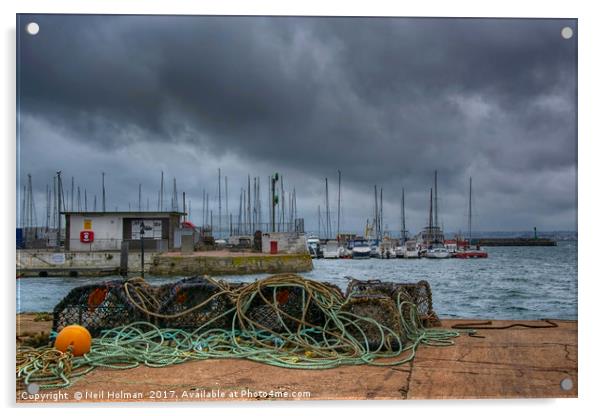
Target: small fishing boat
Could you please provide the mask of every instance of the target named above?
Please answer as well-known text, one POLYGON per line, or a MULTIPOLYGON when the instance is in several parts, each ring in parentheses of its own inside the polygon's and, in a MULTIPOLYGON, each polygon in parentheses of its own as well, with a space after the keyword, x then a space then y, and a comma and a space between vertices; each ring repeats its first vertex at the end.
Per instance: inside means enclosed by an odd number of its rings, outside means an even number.
POLYGON ((389 237, 385 237, 378 246, 378 257, 382 259, 389 259, 397 257, 395 250, 395 246, 392 241, 389 237))
POLYGON ((487 258, 489 254, 478 245, 474 248, 470 245, 472 241, 472 177, 470 177, 469 182, 469 204, 468 227, 468 239, 463 241, 458 241, 458 249, 456 253, 453 254, 455 258, 469 259, 476 258, 487 258))
POLYGON ((457 251, 454 255, 455 258, 467 259, 478 258, 486 258, 488 257, 488 253, 477 246, 476 248, 457 251))
POLYGON ((405 258, 412 259, 416 259, 420 257, 418 248, 416 240, 407 240, 405 243, 404 248, 404 252, 403 257, 405 258))
POLYGON ((344 259, 351 259, 352 257, 352 250, 349 248, 342 246, 340 246, 339 249, 339 258, 344 259))
POLYGON ((459 244, 458 246, 459 239, 447 239, 443 242, 445 247, 452 255, 453 256, 458 250, 459 244))
POLYGON ((311 257, 313 258, 317 258, 319 257, 320 249, 320 239, 314 236, 308 236, 306 242, 307 240, 307 247, 311 257))
POLYGON ((436 259, 444 259, 449 258, 451 257, 451 253, 449 251, 443 244, 437 243, 438 244, 434 244, 428 248, 426 252, 426 256, 427 258, 436 259))
POLYGON ((395 247, 395 257, 398 258, 403 258, 405 254, 405 247, 402 245, 397 245, 399 246, 395 247))
POLYGON ((372 241, 369 245, 370 249, 370 257, 377 258, 379 257, 379 249, 378 244, 376 241, 372 241))
POLYGON ((352 258, 355 259, 369 259, 371 256, 371 247, 363 240, 356 240, 353 245, 352 252, 352 258))
POLYGON ((327 242, 325 246, 323 248, 323 258, 326 259, 338 259, 340 251, 339 250, 338 242, 334 240, 332 240, 327 242))

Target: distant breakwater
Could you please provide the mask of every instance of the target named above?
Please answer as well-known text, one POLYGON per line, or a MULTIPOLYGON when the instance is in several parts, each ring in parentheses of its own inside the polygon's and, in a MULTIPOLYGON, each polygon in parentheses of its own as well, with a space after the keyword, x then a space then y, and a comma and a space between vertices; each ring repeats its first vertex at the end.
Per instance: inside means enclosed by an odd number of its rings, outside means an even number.
POLYGON ((557 242, 553 240, 545 238, 485 238, 476 240, 476 244, 483 246, 556 246, 557 242))

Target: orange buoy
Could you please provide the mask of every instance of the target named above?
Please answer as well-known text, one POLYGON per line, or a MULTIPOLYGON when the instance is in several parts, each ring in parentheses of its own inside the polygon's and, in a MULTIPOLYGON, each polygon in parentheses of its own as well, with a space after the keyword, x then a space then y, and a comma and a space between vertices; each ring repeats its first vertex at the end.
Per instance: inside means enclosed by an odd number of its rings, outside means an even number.
POLYGON ((69 347, 72 346, 72 352, 74 356, 80 356, 85 354, 90 351, 92 338, 88 330, 82 326, 76 325, 71 325, 62 329, 58 334, 55 341, 54 347, 61 352, 66 352, 69 347))

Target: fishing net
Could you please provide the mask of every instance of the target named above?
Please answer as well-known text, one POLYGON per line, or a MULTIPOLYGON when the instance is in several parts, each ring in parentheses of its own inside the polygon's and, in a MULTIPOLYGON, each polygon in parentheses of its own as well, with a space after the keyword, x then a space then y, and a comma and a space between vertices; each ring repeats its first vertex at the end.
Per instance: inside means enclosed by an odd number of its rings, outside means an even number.
MULTIPOLYGON (((94 337, 99 335, 102 331, 139 321, 149 322, 160 327, 168 327, 186 329, 195 329, 207 324, 211 327, 226 327, 232 320, 234 303, 222 286, 202 277, 194 277, 158 286, 151 285, 139 278, 111 281, 99 284, 87 285, 73 289, 54 309, 53 330, 57 332, 69 325, 76 324, 86 327, 94 337)), ((229 291, 237 285, 228 285, 229 291)))
MULTIPOLYGON (((251 286, 242 292, 238 302, 238 316, 241 324, 245 327, 259 328, 273 332, 296 332, 307 326, 312 327, 324 326, 327 317, 321 306, 320 299, 314 296, 311 288, 300 282, 274 280, 251 286)), ((334 296, 342 298, 342 294, 338 287, 322 282, 319 287, 334 296)))
MULTIPOLYGON (((199 328, 232 328, 235 313, 234 327, 251 328, 276 332, 295 332, 305 325, 316 327, 324 325, 329 317, 326 311, 340 309, 364 318, 360 329, 356 328, 350 332, 365 331, 368 335, 371 344, 380 344, 381 335, 369 319, 394 330, 398 334, 403 337, 397 318, 400 312, 395 306, 404 301, 415 305, 422 324, 427 327, 438 326, 440 322, 432 307, 432 294, 428 282, 408 283, 383 282, 379 280, 351 280, 344 295, 337 286, 300 279, 283 281, 279 279, 264 280, 251 284, 232 284, 198 276, 154 287, 141 279, 117 280, 74 288, 54 309, 53 331, 58 332, 67 325, 76 324, 86 327, 94 337, 105 330, 139 321, 150 322, 162 328, 175 328, 191 330, 199 328), (307 282, 318 286, 312 288, 307 282), (313 295, 320 293, 322 298, 313 295)), ((405 317, 409 318, 407 308, 400 308, 405 317)))
POLYGON ((357 340, 365 342, 370 350, 378 351, 383 350, 394 350, 399 348, 399 341, 405 343, 408 339, 401 327, 401 322, 399 318, 399 313, 394 302, 391 297, 380 294, 355 294, 348 298, 341 308, 342 312, 349 313, 352 317, 356 317, 354 324, 348 328, 349 334, 357 340), (387 331, 383 332, 383 328, 387 328, 392 331, 387 331))
MULTIPOLYGON (((382 295, 390 298, 393 302, 398 303, 407 302, 415 305, 422 324, 426 327, 435 327, 441 325, 440 321, 432 306, 432 292, 429 283, 424 280, 414 283, 383 282, 379 280, 365 280, 351 279, 346 290, 346 297, 376 295, 382 295)), ((409 312, 407 308, 403 308, 402 313, 406 314, 406 319, 409 312)))
MULTIPOLYGON (((99 336, 102 330, 119 326, 132 322, 143 320, 152 321, 152 317, 135 307, 128 299, 124 290, 124 280, 115 280, 102 283, 82 286, 75 288, 55 307, 53 317, 53 330, 58 332, 66 326, 76 324, 83 326, 88 329, 92 336, 99 336)), ((143 294, 135 295, 141 303, 143 294)))
POLYGON ((196 277, 158 286, 150 285, 140 278, 83 286, 72 290, 55 308, 53 330, 58 331, 71 323, 87 327, 94 337, 91 351, 83 357, 63 357, 50 347, 32 351, 18 350, 17 377, 22 382, 43 381, 42 388, 49 388, 68 385, 76 378, 94 368, 132 368, 141 364, 158 367, 196 360, 215 358, 242 358, 287 368, 322 369, 345 365, 399 365, 412 359, 419 345, 450 345, 459 332, 429 327, 439 322, 432 308, 431 291, 427 282, 403 283, 351 280, 344 295, 338 287, 292 274, 279 274, 247 284, 230 284, 207 277, 196 277), (53 383, 49 382, 48 369, 59 379, 53 383))
POLYGON ((234 302, 227 292, 241 285, 228 285, 228 291, 221 286, 202 277, 193 277, 188 279, 181 280, 173 284, 167 284, 160 287, 158 291, 162 294, 161 306, 158 308, 159 326, 192 330, 202 327, 208 328, 226 328, 231 326, 234 313, 234 302))

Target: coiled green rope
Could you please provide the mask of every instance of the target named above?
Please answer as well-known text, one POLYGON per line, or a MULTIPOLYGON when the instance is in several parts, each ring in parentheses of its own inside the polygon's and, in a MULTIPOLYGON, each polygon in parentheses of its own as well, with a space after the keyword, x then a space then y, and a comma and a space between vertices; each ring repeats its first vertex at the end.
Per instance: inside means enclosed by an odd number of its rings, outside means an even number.
POLYGON ((101 336, 93 340, 90 352, 81 357, 73 357, 70 352, 62 353, 51 348, 19 350, 17 356, 17 379, 27 384, 34 382, 44 389, 68 387, 77 379, 96 368, 129 369, 144 365, 150 367, 163 367, 191 361, 215 358, 228 359, 245 359, 290 369, 326 369, 344 365, 357 365, 396 366, 412 360, 421 344, 432 346, 448 346, 453 344, 453 338, 460 335, 459 331, 423 327, 415 304, 397 298, 396 307, 402 330, 401 334, 370 317, 360 316, 341 309, 348 300, 332 287, 294 275, 277 275, 242 287, 234 291, 224 288, 235 300, 235 307, 190 332, 180 329, 160 328, 148 322, 138 322, 104 331, 101 336), (289 315, 279 308, 275 297, 276 289, 291 286, 302 288, 304 310, 300 317, 289 315), (275 311, 283 331, 276 332, 251 319, 246 313, 251 303, 258 296, 275 311), (323 326, 312 325, 304 319, 311 301, 315 302, 326 317, 323 326), (231 328, 207 328, 212 321, 232 314, 231 328), (365 327, 376 328, 380 338, 377 347, 365 332, 365 327), (292 330, 286 326, 285 319, 298 323, 297 329, 292 330), (265 297, 265 287, 274 289, 274 299, 265 297))

